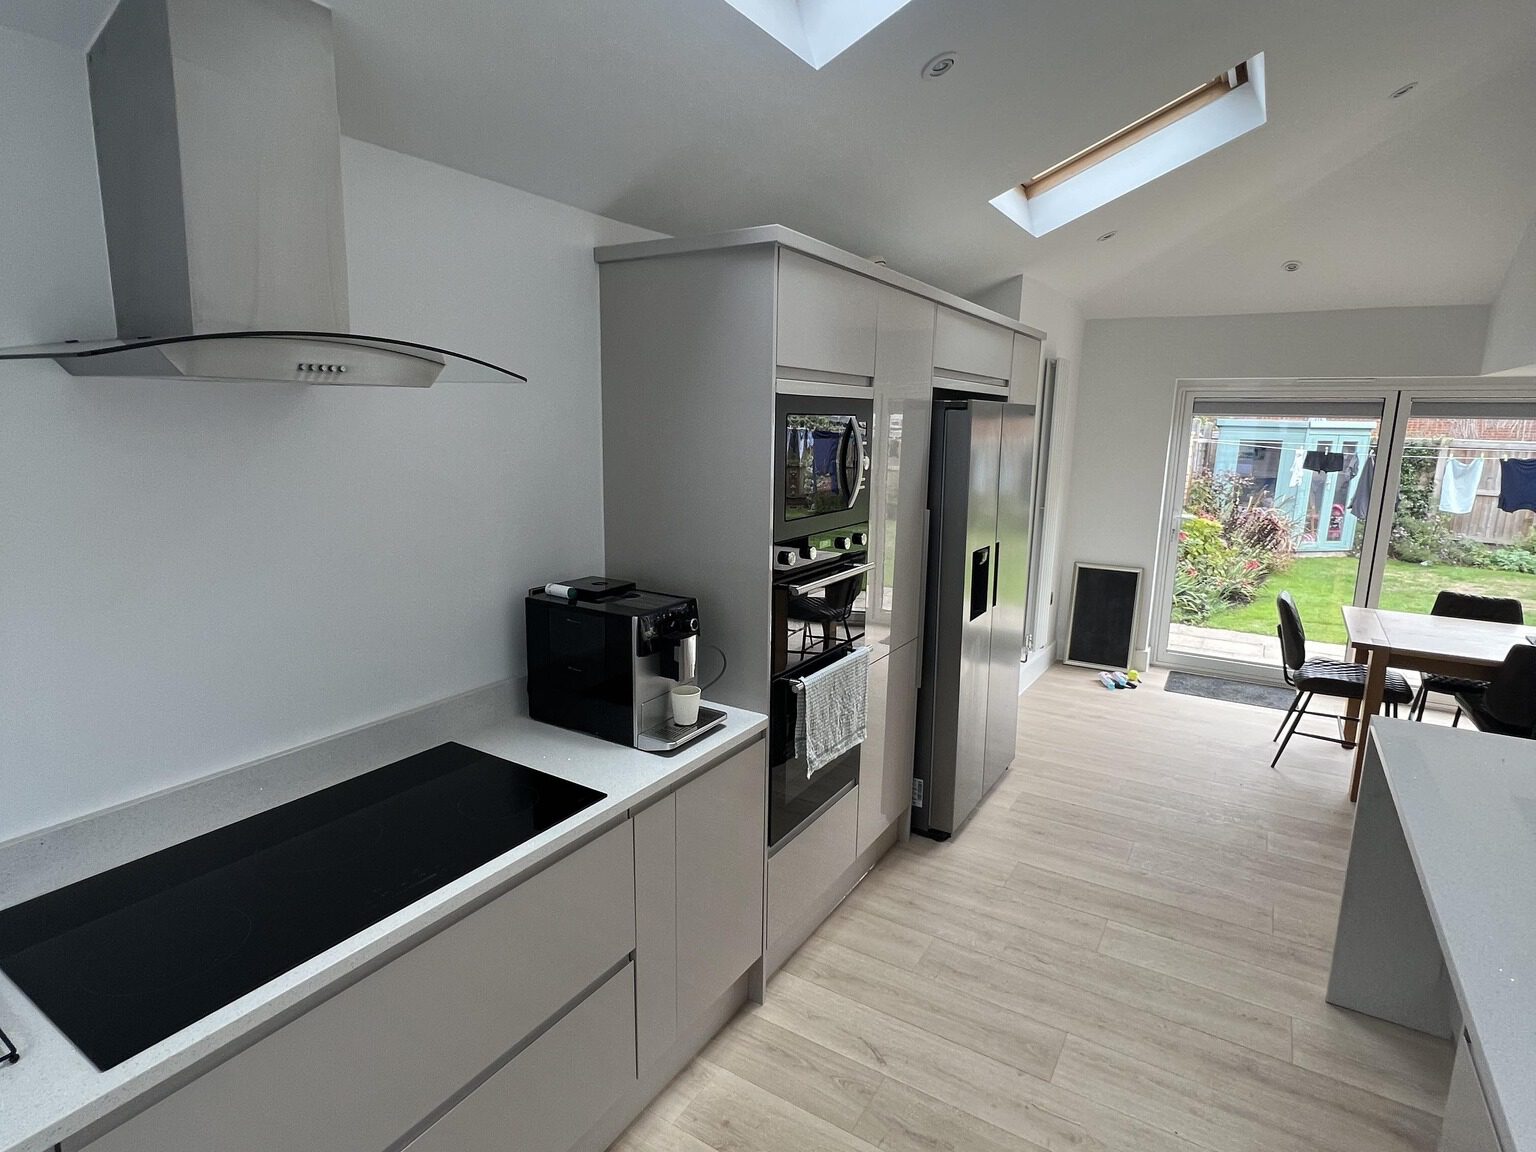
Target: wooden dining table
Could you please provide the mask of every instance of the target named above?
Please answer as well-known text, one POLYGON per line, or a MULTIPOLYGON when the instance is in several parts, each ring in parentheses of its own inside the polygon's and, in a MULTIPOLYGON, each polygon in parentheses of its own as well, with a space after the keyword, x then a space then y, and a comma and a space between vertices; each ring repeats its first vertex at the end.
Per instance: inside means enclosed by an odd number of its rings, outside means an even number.
POLYGON ((1364 698, 1347 702, 1344 739, 1355 744, 1350 799, 1355 801, 1359 790, 1370 720, 1380 710, 1388 667, 1473 679, 1488 679, 1491 669, 1501 665, 1512 646, 1525 643, 1536 631, 1523 626, 1345 605, 1342 610, 1349 645, 1357 662, 1366 663, 1368 670, 1364 698))

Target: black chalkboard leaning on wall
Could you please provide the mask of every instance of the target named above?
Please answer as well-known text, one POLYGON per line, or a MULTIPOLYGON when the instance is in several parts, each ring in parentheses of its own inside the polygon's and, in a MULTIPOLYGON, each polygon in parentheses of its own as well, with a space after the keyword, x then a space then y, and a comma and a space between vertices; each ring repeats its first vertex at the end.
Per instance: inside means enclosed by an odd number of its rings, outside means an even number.
POLYGON ((1073 597, 1065 663, 1107 669, 1126 669, 1130 662, 1142 570, 1137 568, 1079 563, 1074 566, 1073 597))

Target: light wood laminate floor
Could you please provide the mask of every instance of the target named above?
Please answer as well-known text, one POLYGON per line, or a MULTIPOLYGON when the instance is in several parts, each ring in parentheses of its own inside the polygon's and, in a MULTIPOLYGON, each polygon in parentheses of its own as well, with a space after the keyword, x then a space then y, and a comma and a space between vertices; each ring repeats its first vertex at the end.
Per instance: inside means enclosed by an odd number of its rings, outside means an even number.
POLYGON ((1166 693, 1157 672, 1137 691, 1108 692, 1085 670, 1056 667, 1023 696, 1016 764, 954 841, 897 846, 769 985, 766 1005, 747 1007, 614 1146, 624 1152, 835 1152, 1033 1149, 1296 1152, 1434 1148, 1452 1053, 1447 1043, 1326 1005, 1323 996, 1352 815, 1346 796, 1350 760, 1337 745, 1295 739, 1277 771, 1267 767, 1279 712, 1166 693))

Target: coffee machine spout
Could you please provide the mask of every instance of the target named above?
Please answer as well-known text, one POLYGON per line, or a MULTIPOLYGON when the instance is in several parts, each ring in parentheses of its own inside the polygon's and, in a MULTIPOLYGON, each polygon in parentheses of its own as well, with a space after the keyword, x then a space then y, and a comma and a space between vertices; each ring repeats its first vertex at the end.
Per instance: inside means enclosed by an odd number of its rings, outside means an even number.
POLYGON ((680 638, 677 643, 677 661, 678 667, 676 679, 681 684, 691 684, 697 680, 697 634, 680 638))

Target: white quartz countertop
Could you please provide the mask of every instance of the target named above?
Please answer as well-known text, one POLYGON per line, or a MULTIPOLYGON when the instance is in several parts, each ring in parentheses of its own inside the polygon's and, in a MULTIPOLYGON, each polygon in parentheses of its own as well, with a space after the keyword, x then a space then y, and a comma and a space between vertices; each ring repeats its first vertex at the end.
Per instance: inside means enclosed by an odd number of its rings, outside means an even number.
POLYGON ((1508 1152, 1536 1146, 1536 742, 1422 724, 1386 723, 1372 727, 1383 768, 1465 1021, 1484 1091, 1508 1152))
POLYGON ((484 900, 618 821, 629 811, 674 789, 705 767, 756 739, 767 727, 763 715, 726 707, 726 725, 668 757, 650 754, 518 717, 517 692, 502 684, 75 822, 41 835, 0 846, 0 908, 10 905, 448 740, 452 740, 599 790, 607 798, 106 1072, 100 1072, 0 973, 0 1024, 22 1052, 20 1063, 0 1067, 0 1152, 41 1152, 74 1135, 102 1130, 270 1031, 484 900))

